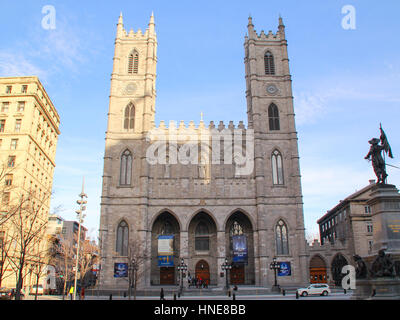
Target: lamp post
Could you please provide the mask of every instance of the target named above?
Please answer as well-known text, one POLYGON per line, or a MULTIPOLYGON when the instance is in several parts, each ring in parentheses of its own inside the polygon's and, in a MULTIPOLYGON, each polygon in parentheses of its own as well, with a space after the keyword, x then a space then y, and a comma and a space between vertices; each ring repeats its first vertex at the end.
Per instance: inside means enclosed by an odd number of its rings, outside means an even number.
POLYGON ((184 262, 184 260, 185 259, 181 258, 181 263, 177 266, 179 267, 177 267, 180 272, 180 278, 181 282, 180 289, 180 294, 182 294, 183 288, 183 272, 186 271, 187 271, 187 266, 184 262))
POLYGON ((134 300, 136 300, 136 272, 138 268, 135 258, 132 258, 129 263, 129 268, 128 266, 129 274, 129 301, 131 298, 131 288, 134 287, 134 292, 135 292, 134 296, 134 300))
POLYGON ((225 258, 225 262, 221 265, 222 270, 225 271, 226 283, 225 289, 227 290, 229 289, 228 276, 228 270, 231 270, 232 268, 232 264, 228 264, 228 260, 229 259, 225 258))
POLYGON ((77 248, 76 257, 75 274, 74 285, 73 296, 73 300, 76 300, 77 283, 78 271, 79 257, 81 230, 81 225, 86 215, 82 212, 86 210, 86 208, 85 204, 88 202, 84 199, 88 197, 87 196, 84 192, 84 180, 83 178, 82 187, 82 192, 79 194, 80 200, 77 200, 77 204, 81 205, 80 206, 79 210, 76 210, 78 222, 78 235, 77 248))
POLYGON ((272 291, 275 292, 279 292, 279 287, 277 283, 277 270, 281 269, 280 268, 280 266, 279 261, 278 263, 275 256, 270 264, 270 269, 273 270, 274 270, 274 284, 272 288, 272 291))

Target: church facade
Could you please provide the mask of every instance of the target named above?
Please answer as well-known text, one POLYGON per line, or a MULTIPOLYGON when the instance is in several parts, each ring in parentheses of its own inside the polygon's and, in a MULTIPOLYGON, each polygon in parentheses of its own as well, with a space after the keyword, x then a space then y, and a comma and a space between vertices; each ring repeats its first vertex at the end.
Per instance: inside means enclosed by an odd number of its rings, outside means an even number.
POLYGON ((247 110, 247 128, 242 121, 237 124, 219 122, 206 125, 201 119, 199 125, 172 122, 155 124, 157 44, 154 19, 152 14, 147 30, 126 32, 121 14, 117 27, 105 146, 100 225, 101 268, 99 282, 100 288, 112 290, 126 290, 132 266, 136 268, 136 284, 138 288, 148 288, 160 285, 176 285, 180 280, 179 264, 183 261, 187 268, 186 275, 201 278, 210 286, 224 287, 227 278, 221 266, 227 262, 231 267, 227 277, 230 284, 271 287, 274 282, 274 272, 269 268, 274 258, 285 267, 279 277, 279 285, 299 285, 308 282, 308 258, 305 238, 298 147, 285 27, 280 19, 277 33, 257 33, 250 17, 244 45, 247 110))

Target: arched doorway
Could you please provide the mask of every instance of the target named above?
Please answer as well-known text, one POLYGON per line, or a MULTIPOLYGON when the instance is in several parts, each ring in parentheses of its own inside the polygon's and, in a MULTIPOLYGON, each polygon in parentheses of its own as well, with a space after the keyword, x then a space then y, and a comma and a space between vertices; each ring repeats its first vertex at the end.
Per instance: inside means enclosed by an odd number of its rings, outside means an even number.
POLYGON ((345 273, 342 273, 342 268, 346 265, 348 265, 347 259, 341 254, 339 252, 334 258, 332 261, 331 267, 332 273, 332 277, 335 284, 335 286, 341 286, 341 282, 343 278, 345 275, 345 273))
POLYGON ((202 259, 203 260, 198 261, 195 267, 195 277, 204 281, 208 286, 210 283, 210 274, 209 265, 206 261, 202 259))
POLYGON ((233 284, 244 284, 245 282, 245 270, 244 265, 233 264, 232 268, 230 271, 230 283, 233 284))
POLYGON ((226 223, 225 229, 226 249, 228 261, 232 263, 232 268, 230 271, 229 279, 231 284, 242 284, 253 285, 255 282, 254 249, 253 228, 250 220, 245 214, 239 211, 235 211, 229 218, 226 223))
POLYGON ((154 222, 152 227, 151 242, 151 284, 158 285, 172 285, 176 284, 177 278, 177 271, 175 267, 179 263, 180 241, 180 229, 178 221, 170 212, 164 211, 157 218, 154 222), (163 253, 159 250, 164 250, 166 242, 171 249, 169 253, 163 253))
POLYGON ((217 285, 217 280, 218 270, 216 254, 217 250, 217 228, 213 219, 209 213, 202 211, 194 216, 191 220, 188 227, 188 232, 189 256, 191 257, 189 261, 189 270, 194 270, 195 272, 194 276, 201 275, 202 278, 207 279, 209 285, 217 285))
POLYGON ((327 283, 327 270, 326 265, 324 261, 320 256, 316 255, 311 259, 310 264, 310 283, 327 283))

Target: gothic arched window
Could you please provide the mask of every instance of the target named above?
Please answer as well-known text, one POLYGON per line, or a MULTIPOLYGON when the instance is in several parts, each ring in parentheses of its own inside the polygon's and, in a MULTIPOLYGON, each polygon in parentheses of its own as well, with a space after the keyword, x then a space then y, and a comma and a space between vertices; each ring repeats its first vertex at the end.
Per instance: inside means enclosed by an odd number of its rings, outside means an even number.
POLYGON ((270 130, 280 130, 280 126, 279 113, 278 107, 273 103, 271 103, 268 109, 269 127, 270 130))
POLYGON ((272 52, 267 51, 265 54, 264 58, 265 68, 265 74, 268 75, 275 75, 274 57, 273 56, 271 53, 272 52))
POLYGON ((131 103, 130 103, 126 106, 124 114, 124 129, 130 130, 128 129, 134 129, 135 112, 135 108, 133 104, 131 103))
POLYGON ((205 251, 209 250, 209 230, 207 225, 205 222, 201 221, 196 227, 195 232, 195 250, 201 251, 205 251))
POLYGON ((274 150, 271 157, 272 167, 272 172, 273 184, 276 185, 282 185, 284 184, 283 165, 282 157, 281 153, 277 150, 274 150))
POLYGON ((128 223, 127 225, 126 221, 122 220, 119 224, 117 228, 116 248, 116 252, 121 256, 127 256, 128 254, 129 233, 128 223))
POLYGON ((129 150, 125 150, 122 155, 121 157, 120 176, 120 185, 129 185, 131 184, 132 164, 132 155, 130 151, 129 150))
POLYGON ((279 220, 276 226, 276 253, 279 255, 285 255, 289 254, 288 234, 286 224, 281 220, 279 220))
POLYGON ((128 60, 128 73, 131 74, 137 74, 138 72, 138 68, 139 56, 137 52, 135 51, 129 55, 128 60))

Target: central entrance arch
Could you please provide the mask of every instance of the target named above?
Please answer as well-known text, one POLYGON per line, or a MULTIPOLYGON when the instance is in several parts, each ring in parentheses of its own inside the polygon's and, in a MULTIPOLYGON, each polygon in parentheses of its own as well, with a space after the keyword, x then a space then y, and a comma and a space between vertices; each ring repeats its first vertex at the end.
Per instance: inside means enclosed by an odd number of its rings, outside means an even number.
POLYGON ((326 265, 324 261, 319 255, 316 255, 311 259, 310 264, 310 283, 327 283, 327 270, 326 265))
POLYGON ((195 277, 198 279, 202 279, 207 285, 210 284, 210 274, 209 265, 206 261, 202 259, 203 260, 198 261, 195 267, 195 277))

